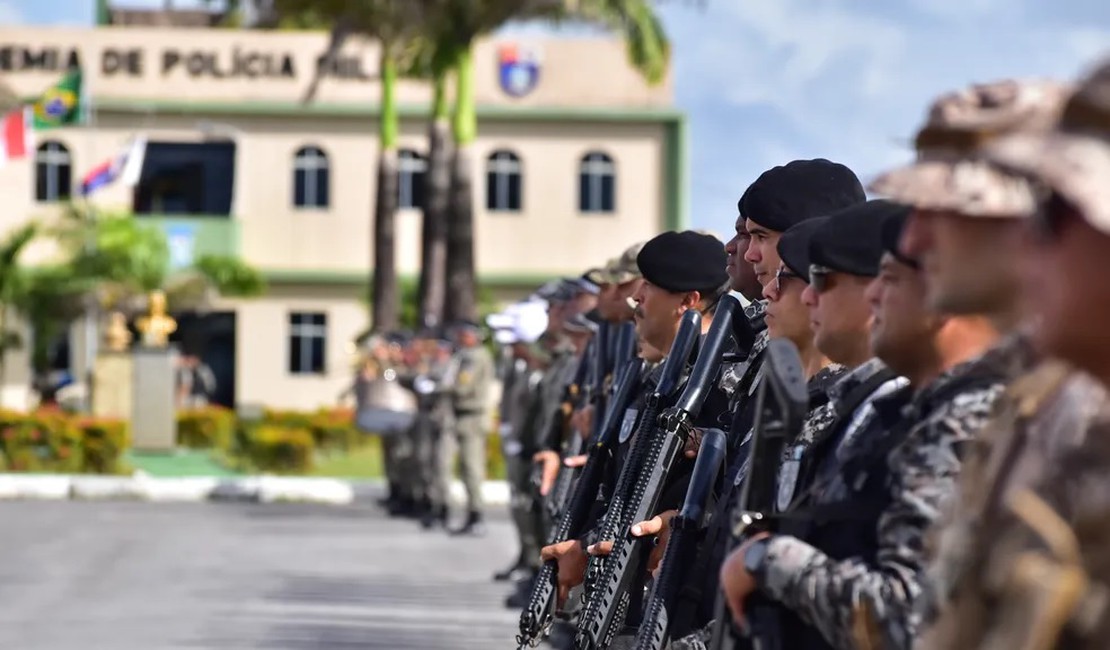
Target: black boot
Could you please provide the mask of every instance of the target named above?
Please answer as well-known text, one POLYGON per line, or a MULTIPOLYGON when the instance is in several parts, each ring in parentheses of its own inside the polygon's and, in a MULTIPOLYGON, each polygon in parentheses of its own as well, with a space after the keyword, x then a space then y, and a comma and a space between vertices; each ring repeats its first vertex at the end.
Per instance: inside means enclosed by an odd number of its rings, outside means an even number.
POLYGON ((415 515, 415 500, 408 496, 400 496, 389 510, 390 516, 401 517, 410 517, 415 515))
POLYGON ((445 527, 447 520, 447 510, 445 506, 432 506, 425 515, 421 518, 421 524, 424 529, 433 529, 439 527, 445 527))
POLYGON ((396 502, 398 501, 399 491, 398 485, 394 482, 389 482, 387 489, 387 493, 385 497, 378 499, 377 503, 382 507, 391 510, 395 507, 396 502))
POLYGON ((523 575, 523 572, 526 568, 523 555, 519 555, 513 563, 505 569, 494 574, 492 579, 496 582, 504 582, 517 579, 523 575))
POLYGON ((458 535, 483 536, 486 532, 481 513, 472 510, 468 515, 467 519, 462 527, 451 532, 452 535, 458 535))

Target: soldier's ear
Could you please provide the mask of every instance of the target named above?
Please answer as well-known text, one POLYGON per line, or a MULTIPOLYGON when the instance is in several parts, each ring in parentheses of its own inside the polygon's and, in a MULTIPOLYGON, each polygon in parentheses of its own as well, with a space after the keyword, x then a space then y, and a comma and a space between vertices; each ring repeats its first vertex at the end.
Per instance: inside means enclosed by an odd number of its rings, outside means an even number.
POLYGON ((699 291, 692 291, 684 294, 681 304, 683 308, 681 311, 683 312, 687 309, 693 309, 701 302, 701 295, 699 291))

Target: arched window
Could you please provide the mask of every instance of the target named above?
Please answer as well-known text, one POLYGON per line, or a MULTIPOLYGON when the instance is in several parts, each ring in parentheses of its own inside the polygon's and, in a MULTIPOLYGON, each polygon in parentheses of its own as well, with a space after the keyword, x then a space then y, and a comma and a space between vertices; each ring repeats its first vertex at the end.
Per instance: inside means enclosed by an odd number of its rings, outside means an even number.
POLYGON ((579 211, 585 213, 612 213, 615 209, 615 194, 616 172, 615 165, 612 160, 607 154, 599 152, 590 152, 581 159, 579 167, 579 211))
POLYGON ((71 172, 72 166, 70 152, 64 144, 56 141, 45 141, 38 147, 35 156, 35 197, 37 202, 53 202, 67 199, 71 196, 72 178, 71 172))
POLYGON ((425 176, 428 165, 427 160, 417 152, 409 149, 401 149, 398 153, 398 208, 422 208, 424 203, 424 192, 425 176))
POLYGON ((492 153, 487 160, 486 187, 486 201, 487 209, 491 211, 520 211, 522 203, 522 165, 518 156, 513 152, 506 150, 499 150, 492 153))
POLYGON ((306 146, 297 151, 294 158, 294 206, 300 208, 328 208, 330 193, 329 194, 330 179, 328 159, 322 149, 314 146, 306 146))

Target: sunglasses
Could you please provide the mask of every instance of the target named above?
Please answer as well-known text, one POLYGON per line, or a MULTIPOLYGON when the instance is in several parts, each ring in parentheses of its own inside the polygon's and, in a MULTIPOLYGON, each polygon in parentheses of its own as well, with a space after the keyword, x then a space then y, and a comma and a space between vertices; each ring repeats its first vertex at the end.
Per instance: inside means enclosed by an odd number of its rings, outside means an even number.
POLYGON ((822 293, 828 290, 830 282, 829 279, 830 274, 833 273, 832 269, 818 264, 811 264, 809 268, 809 283, 816 293, 822 293))
POLYGON ((773 280, 774 283, 773 288, 777 294, 782 294, 783 280, 796 279, 802 279, 802 276, 794 273, 785 268, 780 268, 776 273, 773 280))

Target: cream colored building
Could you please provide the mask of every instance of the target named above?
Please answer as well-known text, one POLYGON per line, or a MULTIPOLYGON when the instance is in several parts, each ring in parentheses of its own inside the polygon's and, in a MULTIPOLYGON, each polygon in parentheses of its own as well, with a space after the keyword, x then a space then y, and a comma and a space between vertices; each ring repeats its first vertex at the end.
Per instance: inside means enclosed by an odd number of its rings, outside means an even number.
MULTIPOLYGON (((365 327, 377 142, 376 44, 352 43, 342 52, 339 70, 323 77, 312 104, 302 103, 327 40, 325 34, 170 28, 29 29, 0 27, 0 79, 22 97, 36 97, 59 80, 69 63, 79 62, 92 112, 85 126, 37 132, 35 156, 0 168, 0 231, 56 210, 68 188, 76 199, 81 178, 97 165, 122 152, 131 137, 146 136, 148 144, 142 179, 135 191, 117 182, 94 193, 89 200, 98 207, 127 211, 166 230, 178 264, 204 253, 236 254, 265 273, 269 294, 258 299, 222 302, 218 353, 224 390, 236 403, 307 409, 332 403, 350 382, 350 344, 365 327)), ((670 80, 651 88, 628 66, 620 41, 600 39, 481 42, 475 55, 480 138, 474 146, 476 255, 479 283, 503 297, 525 293, 552 276, 580 273, 634 242, 685 224, 686 124, 673 106, 670 80), (522 96, 511 96, 501 84, 501 60, 512 48, 538 62, 537 82, 522 96)), ((425 83, 404 80, 397 91, 402 115, 402 204, 416 203, 431 93, 425 83)), ((400 274, 409 280, 418 276, 421 212, 408 206, 397 215, 397 254, 400 274)), ((27 381, 24 361, 9 362, 5 401, 14 402, 27 381)), ((74 372, 84 373, 81 327, 76 327, 70 354, 74 372)))

